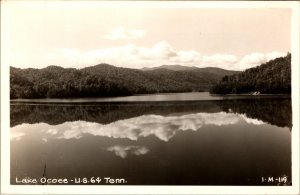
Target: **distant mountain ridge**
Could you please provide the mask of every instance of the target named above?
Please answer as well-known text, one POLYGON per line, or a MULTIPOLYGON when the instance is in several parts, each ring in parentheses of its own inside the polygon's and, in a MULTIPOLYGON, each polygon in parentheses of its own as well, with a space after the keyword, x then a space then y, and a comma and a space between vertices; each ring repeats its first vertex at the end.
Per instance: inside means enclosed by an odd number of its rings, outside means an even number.
POLYGON ((151 70, 143 71, 139 69, 134 69, 118 67, 107 64, 100 64, 80 69, 70 68, 64 68, 53 65, 40 69, 29 68, 23 69, 11 67, 10 72, 10 98, 62 98, 85 97, 95 97, 118 96, 137 94, 166 93, 177 92, 208 91, 211 87, 219 82, 221 78, 227 75, 231 75, 237 73, 237 71, 230 71, 217 68, 201 68, 185 69, 180 66, 176 66, 177 71, 164 68, 159 68, 151 70))
POLYGON ((194 66, 190 66, 174 65, 162 65, 160 66, 148 68, 145 67, 140 70, 147 71, 159 69, 166 69, 175 71, 188 70, 194 70, 198 68, 194 66))

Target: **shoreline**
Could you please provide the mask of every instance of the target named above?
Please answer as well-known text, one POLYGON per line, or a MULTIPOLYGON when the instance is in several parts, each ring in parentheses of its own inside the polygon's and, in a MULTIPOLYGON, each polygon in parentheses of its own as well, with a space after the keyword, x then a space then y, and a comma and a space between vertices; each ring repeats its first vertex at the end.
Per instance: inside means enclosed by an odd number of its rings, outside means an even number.
POLYGON ((190 94, 201 93, 208 93, 208 95, 213 97, 216 96, 290 96, 293 94, 217 94, 211 93, 208 91, 191 91, 187 92, 173 92, 167 93, 169 92, 158 93, 154 93, 136 94, 129 95, 115 96, 111 96, 93 97, 72 97, 54 98, 24 98, 10 99, 10 101, 14 101, 25 100, 27 101, 32 100, 54 100, 61 99, 65 100, 80 99, 104 99, 129 97, 138 96, 145 96, 164 95, 176 95, 190 93, 190 94))
POLYGON ((188 102, 207 101, 230 100, 240 99, 273 98, 288 98, 292 96, 288 94, 261 94, 257 95, 247 94, 211 94, 208 92, 188 92, 186 93, 172 93, 150 94, 139 94, 128 96, 107 97, 75 98, 50 98, 28 99, 10 99, 10 104, 26 103, 29 104, 43 104, 48 103, 53 104, 57 103, 61 104, 80 103, 84 104, 89 103, 140 103, 145 102, 143 103, 160 102, 188 102))
POLYGON ((293 94, 209 94, 212 96, 255 96, 253 97, 258 96, 290 96, 293 94))

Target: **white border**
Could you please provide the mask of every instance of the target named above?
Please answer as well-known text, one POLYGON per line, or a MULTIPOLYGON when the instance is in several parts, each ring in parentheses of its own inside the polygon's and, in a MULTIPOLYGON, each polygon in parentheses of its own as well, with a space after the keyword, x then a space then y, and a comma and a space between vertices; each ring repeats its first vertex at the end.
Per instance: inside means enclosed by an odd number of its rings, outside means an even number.
POLYGON ((87 193, 92 194, 158 194, 299 194, 299 100, 299 63, 299 13, 300 3, 296 1, 293 2, 289 1, 284 2, 272 1, 258 2, 242 1, 228 1, 224 2, 218 1, 201 2, 191 1, 173 1, 154 2, 144 1, 140 2, 136 1, 128 2, 121 1, 115 2, 102 1, 98 2, 94 1, 87 2, 79 1, 74 1, 70 2, 66 1, 28 1, 24 2, 20 1, 1 1, 1 192, 11 194, 20 194, 24 193, 37 194, 53 194, 57 193, 62 194, 70 193, 75 194, 83 194, 87 193), (10 22, 9 14, 11 6, 15 4, 25 6, 35 6, 40 7, 47 6, 72 8, 89 7, 137 7, 182 8, 267 8, 292 8, 292 41, 291 39, 292 46, 291 50, 292 58, 292 96, 293 118, 292 141, 292 176, 293 186, 277 186, 273 187, 265 186, 246 187, 242 186, 112 186, 19 186, 13 186, 9 184, 10 180, 10 140, 9 136, 10 128, 9 117, 10 113, 9 92, 9 74, 10 36, 9 28, 10 22))
POLYGON ((299 47, 300 43, 300 25, 299 27, 300 17, 299 13, 300 7, 300 3, 298 1, 293 8, 291 22, 292 27, 291 32, 291 40, 292 46, 291 44, 292 58, 292 113, 293 111, 292 120, 293 125, 292 130, 292 135, 291 133, 292 138, 291 142, 292 148, 292 179, 293 185, 297 185, 297 194, 300 194, 299 185, 300 184, 299 177, 299 146, 300 148, 299 141, 299 134, 300 126, 299 119, 300 121, 299 110, 299 105, 300 97, 299 99, 300 85, 300 78, 299 80, 300 74, 299 69, 300 63, 299 59, 300 53, 299 47))

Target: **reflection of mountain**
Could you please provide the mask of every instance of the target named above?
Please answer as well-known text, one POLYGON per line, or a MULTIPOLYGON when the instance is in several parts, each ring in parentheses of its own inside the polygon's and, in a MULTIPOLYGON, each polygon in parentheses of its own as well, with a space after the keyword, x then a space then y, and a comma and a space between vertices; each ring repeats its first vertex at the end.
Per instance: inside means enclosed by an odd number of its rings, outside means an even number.
MULTIPOLYGON (((128 185, 263 185, 257 179, 264 175, 279 175, 286 174, 290 178, 291 173, 290 168, 290 132, 286 129, 266 124, 260 120, 248 118, 245 114, 227 113, 223 111, 186 113, 182 112, 168 115, 148 114, 121 119, 108 123, 80 121, 65 122, 57 125, 51 125, 43 123, 29 124, 22 124, 11 128, 11 178, 40 178, 44 165, 47 161, 47 177, 52 178, 90 178, 98 175, 103 177, 124 178, 128 181, 128 185)), ((12 185, 16 181, 11 179, 12 185)))
MULTIPOLYGON (((57 139, 79 139, 88 134, 95 136, 101 136, 118 139, 128 139, 134 141, 151 136, 155 137, 162 141, 168 142, 172 138, 178 133, 182 131, 197 131, 203 127, 208 125, 219 126, 223 126, 236 124, 239 122, 243 122, 254 125, 263 125, 263 122, 255 119, 249 119, 244 115, 222 112, 218 112, 216 113, 205 113, 185 114, 172 116, 150 115, 145 115, 117 121, 107 124, 102 124, 90 122, 82 121, 66 122, 55 126, 35 124, 31 125, 26 124, 17 126, 15 132, 26 134, 26 128, 27 130, 29 125, 31 129, 40 129, 43 133, 43 137, 51 137, 57 139)), ((115 152, 118 156, 125 157, 128 151, 136 154, 145 153, 145 148, 137 148, 132 146, 124 147, 117 146, 107 149, 110 151, 115 152)))
POLYGON ((274 125, 281 127, 287 127, 292 128, 292 116, 291 99, 253 99, 249 100, 237 100, 223 101, 217 102, 221 109, 227 112, 231 112, 244 114, 248 117, 252 118, 256 118, 274 125))
POLYGON ((226 100, 218 101, 201 101, 197 102, 193 101, 189 102, 180 102, 130 103, 105 103, 93 105, 59 105, 53 104, 37 105, 15 104, 10 106, 11 127, 24 123, 37 123, 42 122, 54 125, 63 123, 69 121, 76 121, 80 120, 105 124, 124 119, 127 119, 143 115, 155 114, 164 116, 169 115, 173 115, 187 113, 211 113, 223 111, 230 112, 234 112, 244 114, 249 118, 258 119, 276 126, 292 128, 292 122, 291 103, 290 99, 269 99, 226 100))
POLYGON ((196 113, 197 112, 215 112, 220 111, 219 107, 215 103, 210 101, 196 102, 171 102, 127 103, 101 103, 93 105, 58 105, 49 104, 43 105, 21 104, 14 104, 10 106, 10 112, 11 126, 13 126, 24 123, 29 123, 29 124, 41 122, 47 123, 53 125, 62 123, 68 121, 84 120, 90 122, 96 122, 104 124, 116 121, 122 119, 130 118, 146 114, 158 114, 163 115, 186 112, 196 113))

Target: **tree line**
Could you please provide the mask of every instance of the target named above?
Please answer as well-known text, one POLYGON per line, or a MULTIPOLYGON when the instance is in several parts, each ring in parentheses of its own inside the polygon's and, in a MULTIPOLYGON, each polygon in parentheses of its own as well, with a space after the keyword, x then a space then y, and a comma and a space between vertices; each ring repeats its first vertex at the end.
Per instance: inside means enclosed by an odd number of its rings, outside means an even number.
POLYGON ((245 94, 254 92, 258 92, 264 94, 291 94, 291 54, 288 52, 287 56, 274 59, 259 66, 253 68, 247 69, 240 73, 229 76, 224 76, 219 83, 210 88, 210 93, 217 94, 245 94))
POLYGON ((82 69, 68 68, 64 68, 57 66, 51 66, 41 69, 28 68, 24 69, 10 67, 10 95, 11 99, 22 98, 60 98, 91 97, 124 96, 135 94, 164 93, 179 92, 208 91, 211 86, 215 84, 226 74, 232 74, 234 71, 223 70, 218 72, 205 69, 175 71, 164 69, 159 69, 148 71, 144 71, 136 69, 122 68, 106 64, 99 64, 99 65, 88 67, 82 69))

